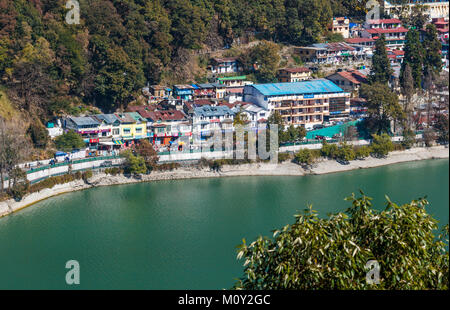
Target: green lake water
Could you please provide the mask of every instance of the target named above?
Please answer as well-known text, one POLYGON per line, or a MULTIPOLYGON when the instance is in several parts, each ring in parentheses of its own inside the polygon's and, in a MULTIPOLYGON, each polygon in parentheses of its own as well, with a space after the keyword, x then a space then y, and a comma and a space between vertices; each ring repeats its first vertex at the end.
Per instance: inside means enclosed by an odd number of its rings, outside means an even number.
POLYGON ((261 235, 271 235, 271 231, 294 221, 293 215, 311 202, 321 216, 346 209, 350 205, 342 199, 360 189, 373 198, 377 208, 383 208, 385 193, 395 202, 402 203, 427 195, 431 205, 428 209, 442 225, 449 222, 449 161, 445 159, 414 162, 326 175, 299 177, 245 177, 165 181, 97 188, 53 197, 0 220, 0 289, 215 289, 230 288, 243 271, 241 263, 236 260, 236 247, 244 237, 250 241, 261 235), (68 260, 77 260, 80 264, 81 284, 75 287, 65 284, 65 265, 68 260))

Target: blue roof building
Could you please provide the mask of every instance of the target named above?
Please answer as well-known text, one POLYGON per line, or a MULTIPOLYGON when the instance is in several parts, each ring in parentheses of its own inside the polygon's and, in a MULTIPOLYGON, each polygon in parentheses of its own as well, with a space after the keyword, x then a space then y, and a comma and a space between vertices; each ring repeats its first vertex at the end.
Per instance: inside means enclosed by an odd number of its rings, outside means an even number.
POLYGON ((350 109, 350 94, 345 91, 331 81, 324 79, 312 80, 290 83, 253 84, 244 87, 244 97, 243 101, 255 104, 267 110, 271 113, 278 111, 284 120, 286 125, 292 124, 296 126, 300 125, 309 128, 329 120, 330 117, 343 118, 349 115, 350 109))

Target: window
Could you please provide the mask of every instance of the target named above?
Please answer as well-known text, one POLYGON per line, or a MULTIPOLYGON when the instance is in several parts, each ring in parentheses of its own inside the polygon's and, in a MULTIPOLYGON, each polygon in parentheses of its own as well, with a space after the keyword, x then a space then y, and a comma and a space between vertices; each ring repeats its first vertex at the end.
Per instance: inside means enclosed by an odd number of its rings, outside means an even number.
POLYGON ((119 135, 120 133, 120 132, 119 128, 115 128, 112 130, 112 134, 115 135, 119 135))
POLYGON ((130 128, 124 128, 123 130, 124 134, 130 134, 131 130, 130 128))
POLYGON ((142 128, 141 127, 137 127, 136 129, 136 133, 142 133, 142 128))

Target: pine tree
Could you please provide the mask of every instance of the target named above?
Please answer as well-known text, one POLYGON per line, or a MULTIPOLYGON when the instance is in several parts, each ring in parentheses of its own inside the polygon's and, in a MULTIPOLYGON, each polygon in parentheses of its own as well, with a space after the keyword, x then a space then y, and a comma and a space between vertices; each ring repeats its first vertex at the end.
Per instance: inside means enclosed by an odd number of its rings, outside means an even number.
MULTIPOLYGON (((424 68, 429 69, 435 73, 440 73, 442 69, 442 63, 440 54, 442 46, 441 42, 439 40, 437 34, 437 30, 434 24, 427 25, 424 39, 423 43, 424 51, 424 68)), ((426 72, 426 70, 423 71, 426 72)))
POLYGON ((402 65, 401 76, 403 76, 403 72, 407 64, 411 67, 414 84, 414 88, 421 88, 422 79, 423 63, 423 59, 424 51, 421 43, 419 39, 419 32, 411 28, 406 35, 406 42, 404 50, 405 54, 404 59, 402 65))
POLYGON ((370 82, 373 83, 379 82, 384 84, 388 83, 393 72, 390 66, 390 63, 387 54, 384 34, 375 42, 375 52, 372 58, 372 66, 370 76, 370 82))

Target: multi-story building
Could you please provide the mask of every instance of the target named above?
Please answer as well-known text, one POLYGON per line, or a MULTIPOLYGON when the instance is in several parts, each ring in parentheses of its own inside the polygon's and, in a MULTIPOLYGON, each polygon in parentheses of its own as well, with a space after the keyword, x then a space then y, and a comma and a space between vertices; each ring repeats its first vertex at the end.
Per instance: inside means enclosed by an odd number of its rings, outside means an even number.
POLYGON ((74 131, 82 136, 83 140, 88 144, 90 148, 97 148, 99 141, 99 136, 104 132, 108 132, 109 129, 100 129, 101 122, 93 117, 89 116, 85 116, 79 117, 70 116, 63 119, 63 128, 74 131))
POLYGON ((334 17, 331 25, 330 26, 330 30, 334 33, 340 33, 343 37, 344 38, 349 38, 349 33, 350 33, 349 29, 350 21, 347 17, 334 17))
POLYGON ((194 87, 191 85, 174 85, 173 88, 173 96, 177 99, 184 101, 185 100, 192 100, 194 93, 194 87))
POLYGON ((386 42, 386 47, 393 49, 398 49, 402 50, 406 41, 406 35, 409 30, 404 27, 399 19, 394 18, 392 19, 385 19, 369 20, 365 25, 365 29, 362 33, 362 37, 375 40, 379 38, 384 34, 386 42))
POLYGON ((244 101, 253 103, 267 110, 271 113, 278 111, 281 115, 286 125, 303 126, 307 128, 312 128, 314 124, 319 124, 332 118, 337 118, 348 117, 350 110, 350 93, 346 92, 331 81, 324 79, 313 80, 291 83, 257 84, 244 87, 244 101))
POLYGON ((147 132, 151 143, 158 146, 163 145, 168 145, 180 138, 185 137, 189 141, 192 134, 191 125, 186 116, 182 111, 176 110, 152 111, 147 111, 143 110, 139 111, 140 115, 147 120, 147 132))
POLYGON ((235 73, 243 71, 242 65, 240 63, 238 59, 238 57, 226 57, 224 58, 213 58, 209 67, 209 70, 213 73, 217 74, 228 73, 235 73))
POLYGON ((222 77, 217 78, 217 82, 216 83, 226 86, 227 88, 234 87, 244 87, 242 86, 253 84, 253 82, 249 81, 246 80, 246 76, 244 75, 240 76, 236 76, 222 77))
POLYGON ((363 47, 359 48, 358 46, 352 46, 343 42, 338 43, 318 43, 305 47, 299 47, 294 49, 295 53, 297 53, 304 62, 309 62, 317 64, 338 64, 347 61, 362 61, 366 59, 368 55, 363 47))
POLYGON ((225 105, 219 106, 202 105, 194 108, 191 115, 192 121, 192 126, 193 134, 200 138, 202 140, 206 140, 213 135, 214 131, 219 131, 223 132, 228 131, 232 131, 234 127, 233 126, 234 116, 236 112, 225 105))
POLYGON ((362 83, 367 83, 368 81, 366 76, 357 70, 342 70, 330 75, 326 77, 326 78, 334 83, 344 90, 344 91, 352 94, 352 97, 359 97, 359 90, 362 83))
POLYGON ((309 68, 303 67, 297 67, 295 68, 286 68, 278 70, 278 74, 277 74, 279 82, 297 82, 311 79, 311 71, 309 68))
MULTIPOLYGON (((430 19, 437 18, 449 18, 449 1, 443 0, 408 0, 406 7, 410 12, 414 6, 421 5, 425 7, 425 14, 429 16, 430 19)), ((394 0, 384 1, 384 8, 385 14, 390 16, 399 17, 395 14, 397 14, 398 10, 402 7, 402 1, 394 0)))

